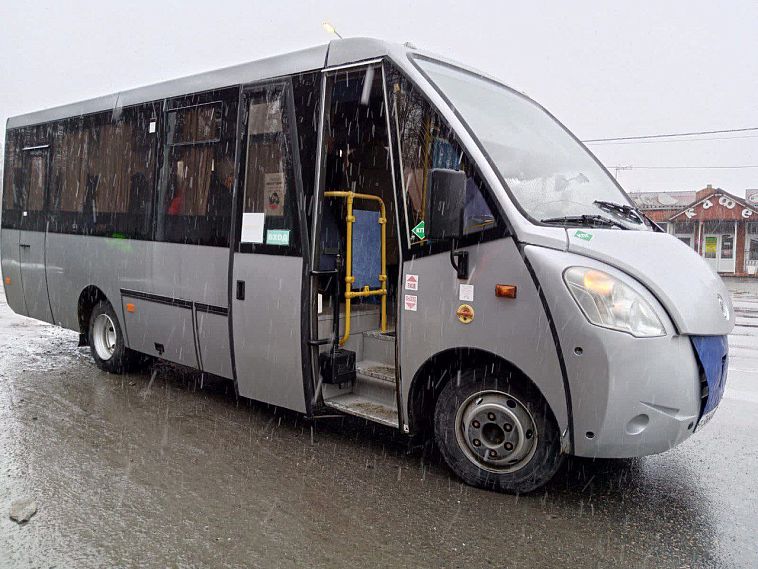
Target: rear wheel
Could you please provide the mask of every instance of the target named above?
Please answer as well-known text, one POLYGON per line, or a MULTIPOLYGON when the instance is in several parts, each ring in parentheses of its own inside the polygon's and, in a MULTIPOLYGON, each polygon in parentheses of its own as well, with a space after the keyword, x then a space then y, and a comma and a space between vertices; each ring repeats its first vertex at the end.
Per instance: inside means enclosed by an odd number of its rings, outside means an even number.
POLYGON ((123 373, 134 368, 142 359, 139 354, 129 349, 125 345, 124 338, 118 320, 112 307, 107 301, 100 301, 92 311, 89 324, 89 343, 92 356, 97 366, 106 371, 113 373, 123 373))
POLYGON ((471 370, 460 374, 459 381, 453 380, 446 385, 437 401, 435 411, 435 439, 441 453, 452 470, 467 483, 477 487, 512 493, 525 493, 535 490, 548 482, 559 468, 564 458, 560 451, 560 437, 557 425, 546 403, 537 390, 525 381, 504 373, 471 370))

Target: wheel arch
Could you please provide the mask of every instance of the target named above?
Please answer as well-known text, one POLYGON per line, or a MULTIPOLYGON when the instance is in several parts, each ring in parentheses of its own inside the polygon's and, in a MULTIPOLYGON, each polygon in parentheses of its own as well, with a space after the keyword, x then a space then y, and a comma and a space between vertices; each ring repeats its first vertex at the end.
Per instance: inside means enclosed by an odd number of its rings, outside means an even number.
POLYGON ((410 433, 430 433, 435 404, 439 395, 444 387, 457 372, 480 369, 487 372, 507 373, 530 386, 540 394, 554 419, 555 414, 543 392, 535 382, 515 364, 492 352, 475 347, 456 347, 441 351, 428 358, 418 369, 412 379, 408 399, 408 420, 410 433))
POLYGON ((97 304, 102 301, 108 302, 113 305, 102 290, 98 287, 94 285, 87 285, 81 292, 78 298, 77 305, 77 313, 80 336, 80 345, 86 345, 89 340, 89 322, 92 311, 97 304))

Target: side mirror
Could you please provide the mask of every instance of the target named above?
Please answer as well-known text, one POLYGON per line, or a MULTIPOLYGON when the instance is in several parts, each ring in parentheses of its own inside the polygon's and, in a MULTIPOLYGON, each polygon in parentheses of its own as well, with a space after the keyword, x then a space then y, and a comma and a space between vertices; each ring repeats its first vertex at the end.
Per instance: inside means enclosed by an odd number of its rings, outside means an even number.
POLYGON ((428 198, 426 208, 426 225, 425 229, 427 237, 432 240, 444 240, 459 239, 462 235, 462 221, 465 202, 466 178, 465 172, 448 169, 431 169, 430 174, 428 198))
POLYGON ((426 233, 430 240, 447 240, 451 242, 450 258, 452 266, 456 270, 458 279, 464 280, 468 278, 468 251, 457 251, 457 242, 463 235, 463 223, 467 177, 464 172, 447 169, 433 169, 430 173, 429 189, 426 216, 426 233))

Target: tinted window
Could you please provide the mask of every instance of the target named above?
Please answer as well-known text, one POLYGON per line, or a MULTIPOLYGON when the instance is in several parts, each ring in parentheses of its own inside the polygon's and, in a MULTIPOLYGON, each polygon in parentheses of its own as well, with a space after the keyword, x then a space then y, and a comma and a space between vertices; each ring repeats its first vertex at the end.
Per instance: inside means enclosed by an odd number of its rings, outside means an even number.
POLYGON ((46 223, 46 196, 48 168, 48 146, 51 130, 50 125, 38 125, 16 129, 7 133, 4 171, 2 227, 17 228, 44 231, 46 223))
POLYGON ((430 172, 435 169, 451 169, 465 172, 467 177, 464 216, 464 234, 469 235, 481 233, 497 226, 490 197, 472 162, 458 143, 452 131, 421 94, 394 69, 388 74, 391 99, 399 137, 402 169, 402 185, 405 202, 409 237, 413 246, 424 241, 413 229, 424 220, 430 183, 430 172))
POLYGON ((51 231, 147 239, 151 237, 151 217, 155 167, 155 133, 158 114, 158 102, 100 114, 72 118, 58 123, 55 127, 50 195, 51 231))
POLYGON ((20 142, 19 130, 7 131, 5 151, 3 193, 3 214, 2 219, 3 223, 3 227, 13 228, 17 227, 19 221, 22 208, 21 177, 21 165, 20 142))
POLYGON ((245 96, 245 140, 242 177, 243 191, 243 212, 242 229, 240 237, 242 250, 254 248, 261 252, 284 253, 296 250, 299 239, 299 217, 297 205, 293 151, 291 146, 287 91, 283 85, 273 85, 252 91, 245 96))
POLYGON ((174 144, 193 144, 205 142, 217 142, 220 138, 222 123, 223 104, 219 101, 171 111, 167 115, 169 124, 173 125, 174 144))
POLYGON ((234 184, 238 88, 226 89, 172 100, 166 113, 163 158, 159 188, 156 238, 163 241, 216 246, 229 246, 232 199, 234 184))
POLYGON ((307 203, 310 204, 315 180, 315 169, 319 121, 318 113, 320 96, 320 73, 316 72, 293 77, 293 94, 299 156, 301 167, 301 173, 303 192, 307 199, 307 203))

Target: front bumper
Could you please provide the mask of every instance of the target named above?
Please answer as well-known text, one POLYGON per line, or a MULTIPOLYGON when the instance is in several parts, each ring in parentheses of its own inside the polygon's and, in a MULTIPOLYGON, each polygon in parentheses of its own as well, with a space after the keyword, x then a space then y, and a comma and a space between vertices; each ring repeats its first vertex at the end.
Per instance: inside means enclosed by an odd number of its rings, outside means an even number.
POLYGON ((594 328, 595 340, 590 355, 586 350, 582 356, 591 355, 584 370, 573 368, 581 374, 572 378, 572 398, 574 402, 575 455, 608 458, 623 458, 643 456, 663 452, 682 442, 692 434, 702 411, 700 377, 698 362, 689 337, 674 335, 659 338, 637 339, 625 334, 594 328), (590 376, 594 391, 588 393, 586 381, 590 376))

